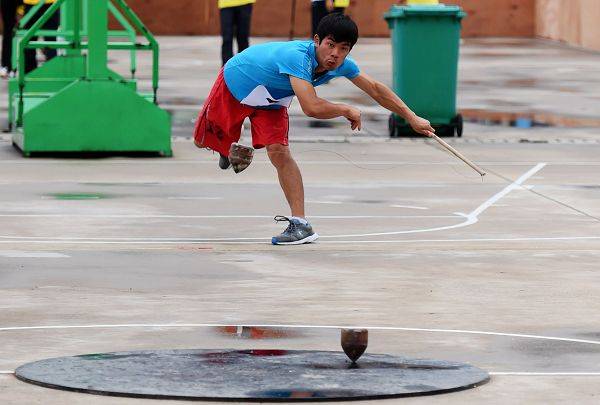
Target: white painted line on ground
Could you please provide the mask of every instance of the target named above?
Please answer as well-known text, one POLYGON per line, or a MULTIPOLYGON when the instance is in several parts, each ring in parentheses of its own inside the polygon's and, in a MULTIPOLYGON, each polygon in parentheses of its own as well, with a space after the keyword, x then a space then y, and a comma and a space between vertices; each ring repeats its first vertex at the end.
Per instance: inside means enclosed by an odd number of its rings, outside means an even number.
MULTIPOLYGON (((537 165, 522 175, 514 182, 507 186, 502 190, 491 197, 474 210, 468 214, 456 213, 455 214, 464 218, 464 221, 457 224, 439 227, 398 231, 357 234, 327 235, 321 237, 321 239, 346 238, 350 238, 355 237, 360 238, 376 236, 388 236, 421 233, 455 229, 465 227, 474 224, 478 222, 478 217, 495 203, 514 190, 520 188, 525 181, 546 166, 546 163, 538 163, 537 165)), ((271 239, 267 237, 221 238, 130 238, 112 237, 92 238, 70 237, 59 237, 55 238, 46 238, 44 243, 52 243, 46 241, 68 241, 78 243, 82 242, 103 244, 120 242, 145 244, 148 243, 175 243, 179 242, 196 243, 208 242, 214 244, 221 244, 227 242, 234 242, 253 241, 256 243, 264 243, 271 239)), ((22 237, 0 236, 0 239, 24 241, 39 243, 40 237, 22 237)), ((374 243, 369 241, 357 241, 353 243, 374 243)), ((356 217, 348 217, 338 216, 335 218, 358 218, 356 217)), ((234 218, 234 216, 221 216, 224 218, 234 218)), ((367 218, 373 218, 372 215, 367 218)))
POLYGON ((58 253, 46 252, 33 252, 29 251, 7 250, 0 250, 0 257, 15 258, 70 258, 71 256, 63 254, 58 253))
POLYGON ((477 217, 494 204, 512 191, 521 187, 522 184, 529 178, 538 172, 547 165, 544 163, 538 163, 537 165, 525 173, 521 176, 514 182, 508 186, 498 193, 493 196, 482 204, 472 212, 467 215, 477 217))
MULTIPOLYGON (((429 163, 421 162, 376 161, 357 161, 349 162, 341 159, 334 161, 327 160, 319 161, 308 161, 296 160, 299 165, 352 165, 357 164, 361 165, 382 166, 396 166, 413 165, 417 166, 426 165, 460 165, 453 162, 433 162, 429 163)), ((78 162, 73 162, 88 167, 95 165, 115 164, 126 165, 142 165, 147 164, 170 165, 192 164, 207 165, 214 165, 218 162, 215 160, 193 160, 163 161, 151 160, 127 161, 111 160, 107 162, 92 161, 78 162)), ((63 162, 57 161, 39 161, 31 162, 27 161, 3 160, 0 164, 50 164, 48 165, 64 164, 63 162)), ((271 165, 270 161, 266 160, 253 160, 253 165, 259 164, 266 165, 271 165)), ((516 165, 528 165, 532 163, 519 163, 516 165)))
POLYGON ((414 229, 403 231, 381 232, 374 233, 354 234, 330 235, 322 235, 319 239, 346 238, 357 237, 359 238, 377 236, 387 236, 420 233, 447 230, 465 227, 474 224, 478 222, 477 216, 473 216, 456 213, 465 218, 464 221, 457 224, 446 226, 439 227, 418 229, 414 229))
MULTIPOLYGON (((0 217, 17 218, 21 217, 44 218, 120 218, 118 219, 127 218, 137 219, 142 218, 168 218, 199 219, 273 219, 274 215, 172 215, 118 214, 114 215, 98 214, 0 214, 0 217)), ((316 215, 308 217, 311 219, 400 219, 427 218, 455 218, 463 216, 461 215, 370 215, 316 215)))
POLYGON ((469 330, 451 329, 409 328, 408 327, 349 325, 310 325, 278 324, 252 324, 192 323, 190 324, 103 324, 81 325, 59 325, 4 327, 0 327, 0 332, 36 330, 86 329, 136 328, 211 328, 235 326, 240 327, 276 328, 285 329, 364 329, 382 331, 425 332, 432 333, 464 334, 508 337, 568 342, 585 344, 600 345, 600 341, 592 340, 525 334, 497 332, 469 330))
POLYGON ((397 208, 403 208, 421 210, 427 210, 430 208, 417 206, 399 205, 395 204, 394 205, 390 205, 390 207, 397 208))
MULTIPOLYGON (((317 161, 319 160, 310 160, 304 161, 297 159, 297 163, 304 165, 355 165, 353 164, 380 166, 380 165, 397 166, 429 166, 433 165, 450 166, 463 166, 465 163, 452 161, 442 162, 386 161, 361 161, 349 162, 341 159, 333 161, 329 160, 317 161)), ((134 160, 115 160, 93 161, 88 160, 77 162, 77 161, 69 163, 89 167, 96 165, 112 165, 116 164, 135 165, 168 165, 191 164, 200 164, 215 165, 217 160, 175 160, 138 159, 134 160)), ((64 165, 64 162, 59 160, 39 160, 35 161, 25 160, 0 160, 0 164, 17 165, 15 164, 30 165, 64 165)), ((537 162, 533 161, 478 161, 478 164, 488 166, 528 166, 537 162)), ((571 161, 563 162, 558 161, 554 162, 551 161, 547 163, 556 166, 600 166, 600 162, 595 161, 585 162, 576 162, 571 161)), ((269 160, 254 160, 252 164, 270 164, 269 160)), ((296 155, 303 154, 300 150, 296 155)))
POLYGON ((404 240, 356 240, 334 241, 328 241, 318 242, 319 244, 364 243, 362 244, 371 243, 434 243, 463 242, 509 242, 532 241, 537 241, 541 242, 546 241, 569 241, 592 240, 600 240, 600 236, 575 236, 571 237, 525 237, 503 238, 481 238, 471 239, 467 238, 463 239, 426 239, 404 240))
POLYGON ((342 202, 336 201, 320 201, 310 200, 306 200, 305 203, 320 204, 331 204, 336 205, 343 204, 342 202))
POLYGON ((481 214, 495 203, 514 190, 520 188, 523 183, 529 178, 546 166, 546 163, 538 163, 537 165, 522 175, 515 181, 487 200, 469 214, 455 213, 464 217, 466 220, 458 224, 448 226, 404 231, 358 234, 322 236, 320 238, 338 238, 359 237, 382 236, 396 235, 403 234, 428 232, 453 229, 469 226, 478 222, 478 218, 481 214))
POLYGON ((600 372, 489 372, 490 375, 505 376, 503 375, 510 376, 600 376, 600 372))
POLYGON ((221 200, 224 198, 222 197, 169 197, 166 199, 171 200, 221 200))
MULTIPOLYGON (((89 244, 106 245, 121 245, 125 244, 134 245, 179 245, 187 243, 199 245, 249 245, 264 244, 268 241, 261 242, 251 241, 221 241, 217 242, 211 241, 191 239, 187 240, 176 240, 162 239, 155 241, 142 240, 126 242, 122 241, 96 240, 54 240, 0 240, 0 244, 12 244, 17 243, 81 245, 89 244)), ((329 244, 376 244, 395 243, 416 244, 429 243, 494 242, 510 242, 533 241, 541 242, 550 241, 573 241, 600 240, 600 236, 583 236, 581 237, 554 237, 550 238, 542 237, 495 238, 461 239, 424 239, 402 240, 355 240, 333 241, 319 241, 314 245, 329 244)))

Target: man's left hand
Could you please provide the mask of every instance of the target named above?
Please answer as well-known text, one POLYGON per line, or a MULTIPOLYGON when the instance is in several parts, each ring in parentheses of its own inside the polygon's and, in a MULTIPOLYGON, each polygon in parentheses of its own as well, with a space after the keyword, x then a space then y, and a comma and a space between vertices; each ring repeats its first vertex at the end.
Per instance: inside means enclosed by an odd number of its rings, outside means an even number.
POLYGON ((415 132, 419 133, 428 137, 433 137, 435 130, 431 125, 429 121, 425 119, 415 115, 414 118, 409 121, 409 124, 415 132))

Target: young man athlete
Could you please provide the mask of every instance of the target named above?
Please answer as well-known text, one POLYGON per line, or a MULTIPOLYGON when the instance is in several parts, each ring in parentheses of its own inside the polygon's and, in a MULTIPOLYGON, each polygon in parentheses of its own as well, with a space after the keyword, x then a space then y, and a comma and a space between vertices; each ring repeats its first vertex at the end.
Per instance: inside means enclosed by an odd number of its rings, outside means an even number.
POLYGON ((290 152, 288 144, 289 119, 287 109, 296 95, 303 111, 307 116, 320 119, 344 117, 350 122, 352 130, 361 130, 361 111, 351 105, 332 103, 318 97, 314 87, 327 83, 334 78, 344 76, 382 106, 404 118, 416 132, 430 137, 434 132, 429 121, 417 116, 391 89, 360 71, 355 61, 347 56, 358 39, 358 27, 349 17, 335 12, 323 18, 312 41, 275 42, 252 46, 231 59, 221 71, 207 99, 196 123, 194 141, 198 147, 212 149, 221 155, 219 165, 223 170, 230 167, 230 159, 239 158, 231 146, 239 140, 244 119, 249 116, 251 124, 252 142, 254 148, 266 147, 268 156, 277 171, 280 184, 291 210, 291 217, 276 216, 274 220, 290 222, 283 233, 272 238, 272 243, 278 245, 311 243, 319 237, 305 218, 303 182, 300 171, 290 152))

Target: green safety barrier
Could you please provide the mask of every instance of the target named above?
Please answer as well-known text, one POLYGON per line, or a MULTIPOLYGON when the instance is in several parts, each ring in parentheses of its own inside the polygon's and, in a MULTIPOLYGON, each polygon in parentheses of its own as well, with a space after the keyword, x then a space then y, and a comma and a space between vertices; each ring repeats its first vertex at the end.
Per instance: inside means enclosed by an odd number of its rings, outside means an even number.
POLYGON ((159 47, 156 40, 124 0, 57 0, 40 16, 43 1, 32 8, 20 22, 14 38, 14 64, 17 68, 17 76, 9 81, 9 124, 14 131, 13 144, 20 148, 25 156, 40 152, 149 152, 171 157, 171 118, 167 112, 158 107, 157 95, 159 84, 159 47), (137 67, 136 52, 142 50, 151 51, 153 56, 152 77, 152 94, 144 94, 137 91, 136 71, 137 67), (26 75, 24 62, 25 50, 39 48, 60 49, 62 53, 26 75), (123 77, 108 67, 108 50, 130 50, 130 78, 123 77), (41 29, 57 11, 62 16, 59 30, 41 29), (122 26, 123 30, 108 30, 109 13, 122 26), (57 38, 53 41, 38 41, 39 36, 57 38), (138 32, 148 43, 137 43, 138 32), (30 23, 30 29, 22 29, 30 23))

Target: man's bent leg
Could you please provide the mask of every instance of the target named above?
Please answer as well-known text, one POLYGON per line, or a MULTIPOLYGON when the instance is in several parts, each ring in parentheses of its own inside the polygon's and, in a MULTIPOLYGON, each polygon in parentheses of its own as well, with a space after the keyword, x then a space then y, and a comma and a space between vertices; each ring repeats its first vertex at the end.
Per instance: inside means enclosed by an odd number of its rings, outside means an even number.
POLYGON ((268 155, 271 162, 277 171, 280 184, 290 207, 292 217, 305 218, 304 201, 304 192, 302 176, 298 166, 292 156, 288 146, 278 144, 266 145, 268 155))
POLYGON ((251 109, 240 104, 229 91, 223 77, 223 70, 221 70, 198 116, 194 130, 194 142, 197 147, 202 148, 207 148, 217 152, 227 157, 230 152, 230 148, 231 144, 238 141, 240 137, 244 119, 251 113, 251 109))

